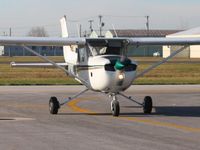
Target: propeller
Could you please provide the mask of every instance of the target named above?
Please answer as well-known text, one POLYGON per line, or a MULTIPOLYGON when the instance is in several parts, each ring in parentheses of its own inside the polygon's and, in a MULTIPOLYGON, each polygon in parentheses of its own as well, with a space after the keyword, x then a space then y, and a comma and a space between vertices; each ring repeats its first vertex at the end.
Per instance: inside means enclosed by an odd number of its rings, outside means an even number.
POLYGON ((116 70, 123 70, 126 66, 131 64, 131 62, 127 57, 126 55, 127 51, 127 47, 129 42, 126 40, 124 40, 122 44, 124 47, 124 51, 122 51, 122 55, 120 59, 116 61, 115 66, 114 66, 116 70))
POLYGON ((116 83, 119 87, 120 86, 123 84, 125 77, 124 68, 132 63, 131 62, 128 58, 127 58, 123 56, 122 55, 121 59, 118 59, 115 63, 114 67, 116 71, 116 81, 119 81, 116 83))
POLYGON ((123 84, 125 77, 125 71, 124 73, 125 68, 131 64, 131 60, 127 58, 126 53, 127 51, 128 41, 124 40, 122 44, 124 45, 124 49, 126 50, 123 51, 121 56, 119 60, 118 58, 114 64, 114 67, 116 71, 116 77, 115 77, 117 82, 115 83, 119 86, 121 86, 123 84))

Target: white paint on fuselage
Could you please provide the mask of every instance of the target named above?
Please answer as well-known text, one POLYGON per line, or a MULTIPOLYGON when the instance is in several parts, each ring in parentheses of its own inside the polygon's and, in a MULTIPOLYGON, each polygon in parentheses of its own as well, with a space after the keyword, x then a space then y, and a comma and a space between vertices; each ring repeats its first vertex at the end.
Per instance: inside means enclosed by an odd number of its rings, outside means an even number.
MULTIPOLYGON (((105 65, 111 63, 110 59, 108 59, 108 56, 110 57, 111 55, 101 55, 103 56, 99 56, 89 57, 87 62, 88 68, 82 69, 81 69, 77 72, 79 77, 83 78, 85 80, 89 83, 93 90, 98 91, 115 93, 118 92, 123 91, 129 87, 132 83, 136 74, 136 71, 122 71, 124 78, 122 84, 119 85, 120 79, 118 78, 119 72, 120 71, 106 71, 105 69, 105 65)), ((113 57, 119 57, 120 59, 120 56, 113 55, 113 57)), ((137 64, 134 62, 132 62, 132 64, 137 64)))

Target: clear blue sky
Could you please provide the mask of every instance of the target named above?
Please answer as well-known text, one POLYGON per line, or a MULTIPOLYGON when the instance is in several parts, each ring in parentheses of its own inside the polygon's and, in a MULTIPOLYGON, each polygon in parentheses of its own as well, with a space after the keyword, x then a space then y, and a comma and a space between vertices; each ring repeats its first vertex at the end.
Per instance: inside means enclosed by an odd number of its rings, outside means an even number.
POLYGON ((0 26, 0 36, 5 30, 7 33, 7 28, 12 27, 14 35, 25 35, 31 27, 38 26, 45 26, 49 33, 53 36, 59 35, 60 30, 59 27, 59 20, 65 13, 69 20, 70 30, 72 34, 75 34, 76 27, 76 23, 71 22, 71 20, 78 20, 80 24, 82 24, 84 29, 88 30, 89 26, 88 20, 93 18, 94 22, 94 28, 98 28, 98 20, 97 16, 102 13, 103 17, 103 20, 106 24, 105 29, 112 28, 112 24, 117 28, 141 29, 145 29, 145 23, 146 21, 144 17, 127 17, 130 16, 143 16, 150 15, 150 27, 154 29, 169 29, 190 28, 200 26, 200 10, 199 8, 200 4, 200 0, 0 0, 0 7, 1 5, 0 14, 1 23, 0 26), (128 16, 126 17, 119 17, 121 16, 128 16))

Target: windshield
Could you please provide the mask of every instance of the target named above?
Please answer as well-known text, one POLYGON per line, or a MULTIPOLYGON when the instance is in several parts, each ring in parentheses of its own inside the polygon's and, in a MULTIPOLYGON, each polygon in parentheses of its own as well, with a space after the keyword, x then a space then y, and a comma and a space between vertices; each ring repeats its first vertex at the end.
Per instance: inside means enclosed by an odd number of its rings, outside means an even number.
POLYGON ((94 52, 92 53, 96 56, 97 55, 120 55, 122 50, 121 51, 121 47, 112 47, 106 46, 108 47, 104 46, 97 46, 95 47, 90 47, 90 49, 94 52))

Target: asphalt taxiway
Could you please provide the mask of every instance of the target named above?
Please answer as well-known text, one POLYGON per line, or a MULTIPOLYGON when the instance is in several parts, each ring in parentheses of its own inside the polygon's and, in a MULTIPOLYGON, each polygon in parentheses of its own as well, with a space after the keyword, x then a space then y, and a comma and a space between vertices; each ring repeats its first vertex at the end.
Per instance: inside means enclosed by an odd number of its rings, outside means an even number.
POLYGON ((89 92, 60 109, 58 115, 50 115, 48 109, 48 101, 50 96, 57 96, 60 101, 66 97, 78 92, 85 88, 82 86, 0 86, 0 149, 13 150, 20 150, 24 149, 29 150, 42 150, 46 149, 51 150, 69 150, 73 149, 90 150, 109 150, 113 149, 118 150, 124 149, 131 150, 185 150, 192 149, 196 150, 200 149, 200 85, 153 85, 143 86, 133 86, 124 93, 132 96, 142 102, 143 97, 147 95, 152 96, 154 104, 153 114, 149 115, 144 115, 141 108, 131 102, 119 97, 121 108, 121 113, 120 117, 112 117, 110 111, 110 99, 106 96, 99 93, 89 92))

